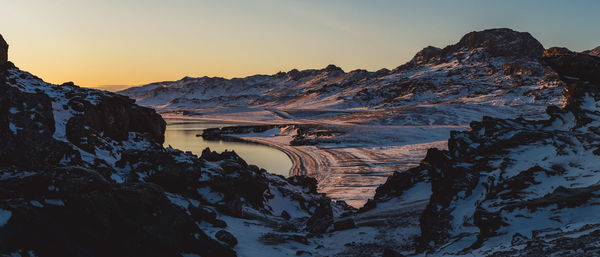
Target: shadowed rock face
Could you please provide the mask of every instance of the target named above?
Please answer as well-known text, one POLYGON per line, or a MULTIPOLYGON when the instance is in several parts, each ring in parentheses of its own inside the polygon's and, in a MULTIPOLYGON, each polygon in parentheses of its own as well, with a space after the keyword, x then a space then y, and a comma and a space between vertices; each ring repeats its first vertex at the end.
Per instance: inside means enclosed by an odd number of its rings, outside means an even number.
POLYGON ((569 83, 577 81, 587 81, 600 86, 600 57, 594 56, 587 54, 582 54, 573 52, 565 48, 559 48, 556 47, 546 50, 541 58, 541 62, 551 67, 560 75, 562 79, 569 83))
POLYGON ((0 36, 0 65, 4 65, 8 60, 8 45, 1 35, 0 36))

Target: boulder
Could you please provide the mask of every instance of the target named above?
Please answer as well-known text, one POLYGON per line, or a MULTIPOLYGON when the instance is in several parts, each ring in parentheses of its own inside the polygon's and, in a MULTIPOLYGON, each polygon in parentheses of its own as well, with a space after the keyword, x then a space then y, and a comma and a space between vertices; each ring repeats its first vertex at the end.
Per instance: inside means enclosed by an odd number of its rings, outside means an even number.
POLYGON ((314 213, 308 220, 306 224, 306 229, 309 233, 314 234, 322 234, 326 232, 328 228, 332 225, 333 221, 333 214, 330 203, 330 199, 323 198, 319 203, 314 213))
POLYGON ((284 218, 284 219, 288 220, 292 217, 291 216, 287 211, 283 210, 280 215, 280 217, 284 218))
POLYGON ((215 234, 215 238, 225 243, 231 247, 234 247, 238 242, 236 238, 230 233, 224 230, 220 230, 215 234))

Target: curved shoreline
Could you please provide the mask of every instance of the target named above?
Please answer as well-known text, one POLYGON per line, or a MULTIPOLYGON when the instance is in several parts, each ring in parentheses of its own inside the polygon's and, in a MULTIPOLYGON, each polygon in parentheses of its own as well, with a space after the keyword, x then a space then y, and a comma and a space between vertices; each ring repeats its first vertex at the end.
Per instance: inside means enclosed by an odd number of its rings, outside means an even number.
POLYGON ((261 138, 252 138, 244 137, 230 136, 245 142, 254 143, 274 148, 286 154, 292 163, 292 166, 289 171, 289 177, 293 176, 302 175, 308 175, 308 170, 305 166, 302 157, 303 154, 298 151, 293 150, 292 146, 286 146, 282 144, 278 144, 268 140, 261 140, 261 138))

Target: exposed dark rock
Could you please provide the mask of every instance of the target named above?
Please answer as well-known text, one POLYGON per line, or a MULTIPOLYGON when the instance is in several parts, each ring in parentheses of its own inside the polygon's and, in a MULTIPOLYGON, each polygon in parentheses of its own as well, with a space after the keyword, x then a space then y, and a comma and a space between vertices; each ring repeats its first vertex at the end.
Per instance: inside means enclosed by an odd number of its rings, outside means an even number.
POLYGON ((211 162, 214 162, 229 159, 241 162, 244 161, 234 152, 236 151, 225 151, 221 153, 218 153, 214 151, 211 151, 210 148, 207 148, 202 151, 201 158, 211 162))
POLYGON ((382 255, 380 256, 385 257, 402 257, 406 256, 388 247, 386 248, 385 248, 382 255))
MULTIPOLYGON (((377 188, 375 194, 374 199, 379 200, 385 200, 402 195, 403 192, 413 187, 417 183, 425 181, 429 181, 428 167, 422 164, 421 166, 414 168, 408 170, 403 172, 394 172, 391 176, 387 178, 386 182, 377 188)), ((367 208, 367 204, 363 207, 367 208)))
POLYGON ((417 53, 412 60, 412 65, 419 66, 417 65, 422 65, 428 63, 435 62, 434 58, 439 58, 441 53, 442 53, 442 49, 436 47, 430 46, 428 46, 417 53))
MULTIPOLYGON (((360 208, 359 209, 358 211, 359 213, 374 209, 377 205, 376 201, 375 201, 372 199, 368 199, 368 200, 365 204, 365 205, 360 208)), ((380 187, 387 184, 388 183, 384 183, 384 184, 380 186, 380 187)))
POLYGON ((306 224, 306 230, 312 234, 322 234, 326 232, 329 227, 333 224, 333 215, 329 199, 322 199, 316 209, 313 215, 309 219, 306 224))
POLYGON ((215 238, 225 243, 231 247, 234 247, 238 242, 236 238, 230 233, 224 230, 220 230, 215 234, 215 238))
POLYGON ((280 215, 281 217, 287 220, 289 220, 291 218, 290 214, 286 211, 284 209, 280 215))
POLYGON ((306 176, 293 176, 288 178, 287 177, 288 182, 293 185, 296 185, 301 186, 308 189, 308 192, 316 194, 317 192, 317 180, 314 178, 306 176))
POLYGON ((0 181, 0 188, 2 188, 0 208, 12 211, 11 222, 0 228, 0 252, 10 253, 19 249, 30 249, 40 256, 177 256, 181 251, 198 252, 207 255, 235 256, 234 252, 206 236, 183 211, 173 207, 160 188, 152 184, 142 183, 127 185, 115 185, 108 182, 95 171, 76 167, 67 167, 36 174, 21 179, 17 178, 0 181))
POLYGON ((0 156, 0 165, 5 167, 14 165, 24 168, 45 168, 57 165, 60 160, 66 156, 73 160, 79 159, 79 153, 73 150, 65 142, 61 142, 53 138, 55 127, 54 117, 51 105, 51 100, 46 94, 35 94, 22 92, 14 88, 0 85, 0 113, 7 114, 0 116, 0 156), (30 121, 33 116, 35 122, 30 121))
POLYGON ((583 54, 579 54, 571 51, 565 48, 551 48, 546 50, 541 58, 541 62, 550 66, 561 76, 561 78, 569 83, 580 81, 588 81, 596 85, 600 85, 600 57, 583 54))
POLYGON ((259 239, 259 241, 267 245, 275 245, 282 244, 288 241, 293 241, 308 245, 309 243, 307 238, 303 236, 294 234, 289 234, 269 233, 264 233, 259 239))
POLYGON ((0 33, 0 66, 4 66, 8 61, 8 48, 9 46, 0 33))
POLYGON ((296 226, 294 223, 288 221, 280 223, 278 227, 277 226, 277 231, 282 232, 294 232, 298 230, 296 226))
POLYGON ((128 132, 139 132, 144 134, 147 139, 154 141, 160 144, 164 143, 164 133, 166 126, 165 121, 152 109, 135 105, 133 100, 123 96, 117 95, 113 95, 110 97, 105 97, 99 101, 99 103, 94 105, 82 99, 74 98, 69 101, 69 105, 73 106, 75 110, 80 110, 82 113, 79 119, 73 119, 67 125, 67 130, 71 131, 69 140, 76 145, 81 145, 81 138, 101 133, 106 136, 118 141, 128 140, 128 132))
POLYGON ((342 68, 336 66, 336 65, 331 64, 329 65, 325 68, 319 71, 323 72, 327 72, 331 73, 335 72, 344 73, 343 69, 340 69, 342 68))
POLYGON ((540 57, 544 51, 544 46, 527 32, 519 32, 505 28, 498 29, 491 29, 471 32, 463 36, 459 42, 453 45, 450 45, 442 49, 431 46, 424 48, 415 55, 412 60, 396 69, 397 70, 402 70, 407 68, 416 67, 426 64, 435 64, 444 62, 462 52, 466 52, 478 49, 484 49, 486 54, 492 57, 506 57, 519 59, 534 58, 540 57))
POLYGON ((349 229, 356 228, 356 226, 354 220, 351 218, 346 218, 334 222, 333 224, 334 228, 334 231, 338 231, 345 230, 349 229))
POLYGON ((189 207, 189 210, 192 215, 192 217, 198 221, 206 221, 211 223, 215 221, 217 216, 215 212, 202 207, 197 207, 193 205, 189 207))
POLYGON ((443 49, 445 53, 454 52, 460 49, 468 49, 485 48, 487 52, 495 56, 510 56, 520 58, 526 57, 535 58, 541 56, 544 51, 544 47, 536 39, 526 32, 519 32, 505 28, 498 29, 491 29, 469 33, 462 37, 460 41, 456 44, 443 49))

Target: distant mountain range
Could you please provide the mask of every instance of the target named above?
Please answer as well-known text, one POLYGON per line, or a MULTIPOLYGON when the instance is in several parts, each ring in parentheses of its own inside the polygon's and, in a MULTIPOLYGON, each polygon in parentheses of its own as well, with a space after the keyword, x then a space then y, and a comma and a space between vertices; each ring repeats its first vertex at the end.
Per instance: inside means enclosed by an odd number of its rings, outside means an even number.
MULTIPOLYGON (((366 107, 381 109, 418 105, 450 106, 460 112, 468 105, 477 110, 480 106, 489 107, 518 107, 518 112, 522 114, 543 112, 544 105, 561 103, 563 84, 552 70, 539 64, 538 60, 545 48, 528 33, 518 32, 508 29, 492 29, 467 34, 457 43, 441 49, 429 46, 418 52, 411 61, 392 70, 383 69, 373 72, 358 70, 347 72, 333 65, 319 70, 293 70, 272 75, 256 75, 243 78, 227 79, 215 77, 185 78, 178 81, 158 82, 117 92, 137 100, 138 104, 159 109, 178 109, 221 106, 242 106, 288 108, 326 108, 347 109, 366 107)), ((599 47, 587 53, 598 54, 599 47)))

